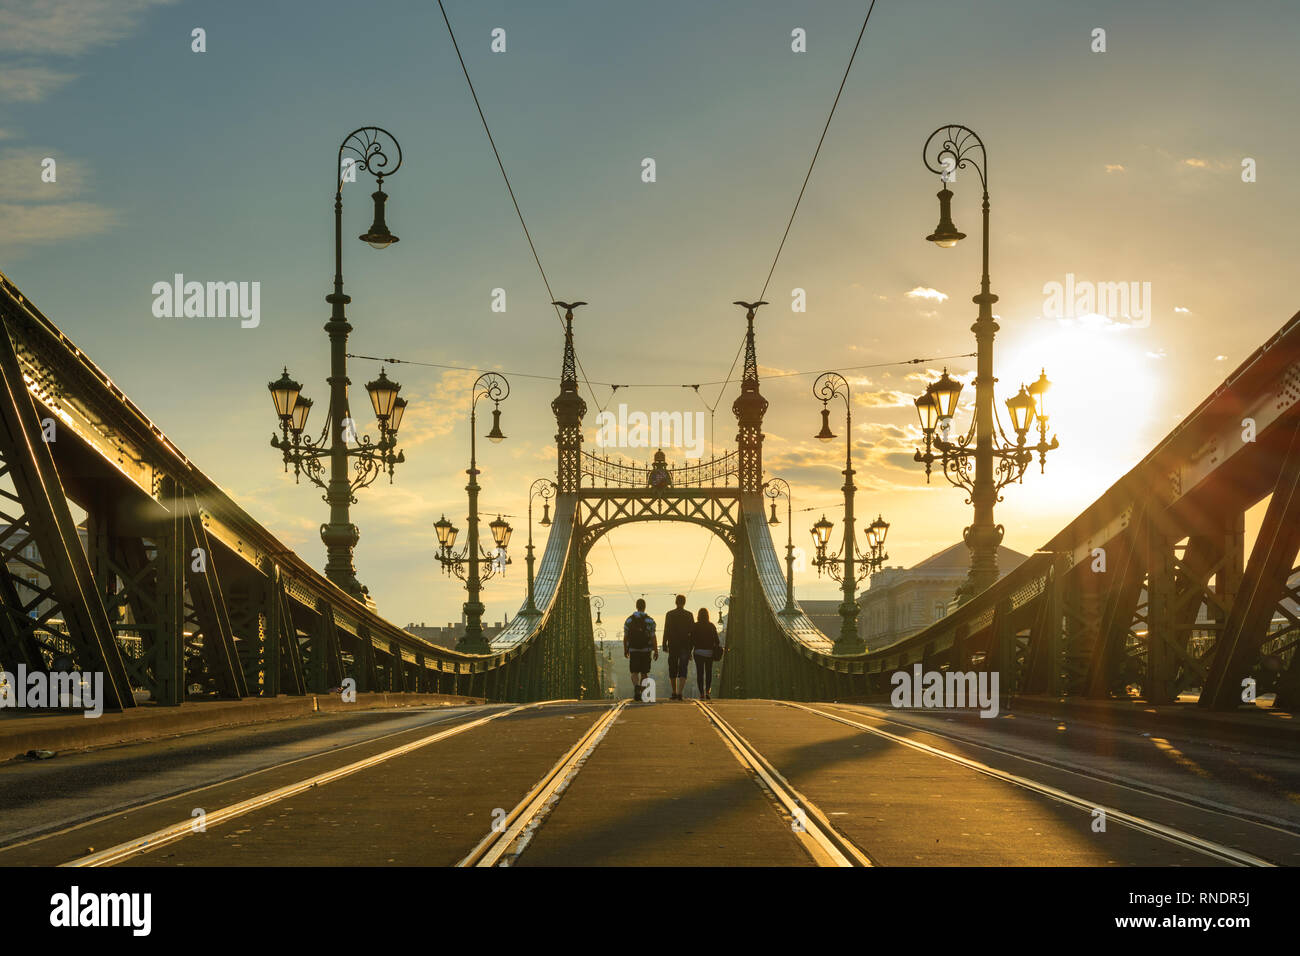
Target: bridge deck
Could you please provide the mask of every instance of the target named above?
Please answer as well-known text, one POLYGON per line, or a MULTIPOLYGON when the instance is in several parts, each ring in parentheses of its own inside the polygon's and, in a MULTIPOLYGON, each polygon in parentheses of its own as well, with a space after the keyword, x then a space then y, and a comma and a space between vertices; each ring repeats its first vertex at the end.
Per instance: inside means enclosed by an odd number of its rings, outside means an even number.
POLYGON ((1053 717, 1005 713, 996 719, 881 710, 861 705, 724 701, 707 710, 690 701, 615 707, 593 701, 379 713, 340 713, 0 766, 0 801, 8 808, 0 832, 0 865, 47 865, 75 861, 143 865, 449 865, 486 859, 518 865, 1193 865, 1300 864, 1300 773, 1293 741, 1266 745, 1244 733, 1234 746, 1081 721, 1065 726, 1053 717), (207 814, 203 833, 192 828, 197 809, 207 814), (1108 814, 1105 832, 1094 829, 1098 808, 1108 814))

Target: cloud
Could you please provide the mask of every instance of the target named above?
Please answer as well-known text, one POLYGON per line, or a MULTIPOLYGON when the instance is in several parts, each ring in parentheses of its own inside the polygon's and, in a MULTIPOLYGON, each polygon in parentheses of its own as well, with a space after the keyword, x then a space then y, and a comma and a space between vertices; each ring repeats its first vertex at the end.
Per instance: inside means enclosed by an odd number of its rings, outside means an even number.
POLYGON ((88 185, 86 166, 78 159, 61 155, 58 149, 27 146, 0 150, 0 168, 7 170, 7 175, 0 178, 0 202, 43 202, 68 200, 84 192, 88 185), (42 162, 46 157, 56 159, 56 182, 50 183, 42 181, 42 162))
MULTIPOLYGON (((408 405, 402 421, 399 436, 399 445, 404 448, 414 448, 448 435, 457 429, 468 428, 470 391, 479 372, 464 370, 448 370, 443 372, 436 385, 431 389, 407 394, 408 405)), ((480 402, 479 440, 487 431, 482 421, 485 403, 480 402)), ((489 413, 492 405, 486 404, 486 409, 489 413)), ((363 396, 367 404, 369 396, 363 396)), ((490 416, 486 427, 490 427, 490 416)))
POLYGON ((1174 307, 1174 313, 1190 313, 1189 309, 1182 307, 1174 307))
POLYGON ((43 99, 74 79, 75 75, 40 66, 22 65, 24 66, 4 65, 0 70, 0 100, 15 102, 36 102, 43 99))
POLYGON ((0 0, 0 52, 30 55, 50 54, 75 57, 97 46, 119 41, 134 32, 140 14, 156 6, 167 4, 173 0, 0 0))
POLYGON ((853 396, 856 403, 866 407, 879 408, 906 407, 912 405, 916 396, 901 391, 889 389, 880 389, 869 391, 854 391, 853 396))
POLYGON ((0 151, 0 166, 10 174, 0 179, 0 214, 6 225, 0 236, 0 245, 9 255, 18 255, 28 244, 41 244, 102 234, 116 223, 114 210, 97 203, 75 200, 90 186, 85 164, 75 157, 62 157, 57 150, 41 147, 11 147, 0 151), (42 160, 47 157, 56 159, 56 182, 42 182, 42 160))
POLYGON ((1187 158, 1182 160, 1182 164, 1194 168, 1208 168, 1210 164, 1206 161, 1198 158, 1187 158))
POLYGON ((948 299, 948 295, 932 288, 918 286, 905 293, 905 297, 914 298, 928 299, 942 302, 948 299))
POLYGON ((0 203, 0 220, 6 224, 0 241, 5 247, 51 242, 99 234, 108 230, 115 222, 116 217, 113 211, 98 204, 78 201, 74 202, 24 205, 0 203))
POLYGON ((1125 167, 1121 164, 1105 164, 1104 168, 1107 173, 1117 172, 1121 172, 1125 171, 1125 167))

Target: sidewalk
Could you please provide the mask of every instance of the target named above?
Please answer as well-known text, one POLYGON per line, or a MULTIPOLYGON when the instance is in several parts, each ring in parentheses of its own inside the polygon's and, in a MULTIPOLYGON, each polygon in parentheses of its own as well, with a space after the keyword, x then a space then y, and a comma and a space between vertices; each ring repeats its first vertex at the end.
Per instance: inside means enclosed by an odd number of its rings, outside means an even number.
POLYGON ((0 710, 0 760, 8 760, 33 750, 58 751, 87 749, 143 741, 236 725, 255 724, 306 716, 319 711, 335 712, 405 707, 445 707, 483 704, 483 699, 437 694, 358 693, 356 703, 344 703, 338 695, 280 696, 276 698, 251 698, 243 700, 191 702, 171 708, 147 703, 123 712, 108 712, 97 718, 41 712, 0 710))

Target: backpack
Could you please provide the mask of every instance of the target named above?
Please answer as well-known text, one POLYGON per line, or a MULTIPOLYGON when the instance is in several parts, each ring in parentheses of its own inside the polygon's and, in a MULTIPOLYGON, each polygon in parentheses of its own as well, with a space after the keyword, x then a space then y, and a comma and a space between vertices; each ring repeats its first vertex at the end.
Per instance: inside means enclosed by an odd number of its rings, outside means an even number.
POLYGON ((629 617, 628 632, 628 646, 632 649, 650 649, 650 636, 646 624, 647 618, 644 614, 638 613, 629 617))

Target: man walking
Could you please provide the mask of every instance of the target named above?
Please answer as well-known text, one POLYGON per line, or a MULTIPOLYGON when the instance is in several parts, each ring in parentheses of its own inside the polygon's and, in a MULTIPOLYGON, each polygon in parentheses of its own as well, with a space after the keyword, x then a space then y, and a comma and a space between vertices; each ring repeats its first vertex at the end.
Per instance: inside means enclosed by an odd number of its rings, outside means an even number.
POLYGON ((686 596, 678 594, 675 599, 676 607, 665 615, 664 645, 668 655, 669 676, 672 688, 671 700, 682 700, 688 672, 688 667, 692 654, 691 630, 694 623, 692 613, 685 609, 686 596))
POLYGON ((655 621, 645 612, 646 600, 638 598, 636 602, 636 611, 626 619, 624 627, 624 646, 625 658, 629 659, 633 686, 633 701, 641 702, 642 681, 649 676, 652 654, 655 661, 659 656, 655 631, 655 621))

